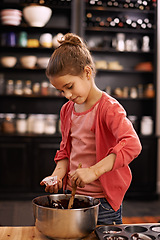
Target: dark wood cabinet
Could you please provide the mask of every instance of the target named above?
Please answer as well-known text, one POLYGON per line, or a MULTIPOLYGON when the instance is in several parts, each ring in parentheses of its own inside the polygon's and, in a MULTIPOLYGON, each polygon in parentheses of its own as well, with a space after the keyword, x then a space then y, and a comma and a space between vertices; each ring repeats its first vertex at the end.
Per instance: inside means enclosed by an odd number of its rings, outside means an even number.
POLYGON ((59 146, 59 144, 62 136, 58 135, 53 137, 37 136, 21 136, 23 135, 15 136, 11 136, 1 135, 0 138, 0 188, 1 194, 0 198, 10 198, 10 199, 19 197, 22 198, 27 198, 35 195, 40 193, 44 193, 44 187, 40 186, 40 181, 45 177, 49 175, 53 172, 55 166, 54 157, 59 146))
POLYGON ((9 137, 0 137, 0 185, 1 193, 6 193, 11 192, 16 194, 18 192, 26 192, 30 191, 31 183, 31 177, 29 177, 32 170, 32 167, 30 159, 30 142, 27 138, 20 139, 16 137, 13 138, 9 137))
POLYGON ((136 199, 152 199, 157 197, 156 190, 157 170, 157 139, 154 137, 147 138, 142 137, 140 138, 142 145, 142 149, 143 149, 141 153, 136 159, 131 162, 130 166, 132 173, 132 182, 130 187, 126 195, 126 197, 136 199))
POLYGON ((59 147, 60 137, 59 139, 55 138, 56 139, 48 138, 43 138, 41 139, 37 138, 34 142, 34 150, 35 152, 33 165, 34 165, 33 184, 33 191, 36 192, 44 192, 44 187, 40 186, 40 181, 47 176, 51 175, 55 167, 54 157, 56 153, 57 149, 59 149, 59 147))

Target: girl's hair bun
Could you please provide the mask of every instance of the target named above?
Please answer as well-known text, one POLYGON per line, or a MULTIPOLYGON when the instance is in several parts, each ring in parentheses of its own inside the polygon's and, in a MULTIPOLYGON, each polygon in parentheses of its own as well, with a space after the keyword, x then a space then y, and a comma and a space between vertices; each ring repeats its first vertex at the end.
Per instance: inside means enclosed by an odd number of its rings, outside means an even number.
POLYGON ((69 74, 75 76, 81 76, 84 72, 84 70, 85 66, 89 66, 92 70, 93 76, 95 76, 96 71, 93 59, 84 41, 77 35, 73 33, 67 33, 59 40, 60 46, 55 49, 51 57, 46 70, 46 74, 48 78, 55 76, 63 76, 69 74))
POLYGON ((76 35, 72 33, 68 33, 64 35, 61 40, 57 41, 60 43, 60 47, 61 46, 65 44, 69 44, 77 46, 82 46, 83 44, 82 40, 76 35))

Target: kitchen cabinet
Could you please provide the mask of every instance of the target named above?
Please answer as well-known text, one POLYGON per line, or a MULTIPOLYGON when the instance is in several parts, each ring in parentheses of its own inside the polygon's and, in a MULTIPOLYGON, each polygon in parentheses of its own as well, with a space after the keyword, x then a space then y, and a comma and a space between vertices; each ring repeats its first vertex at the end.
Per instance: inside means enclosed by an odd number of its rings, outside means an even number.
POLYGON ((16 199, 17 197, 24 198, 28 198, 36 196, 36 194, 44 194, 44 187, 39 185, 41 180, 48 175, 51 174, 55 166, 55 162, 53 160, 56 152, 59 147, 59 145, 61 138, 59 135, 51 136, 25 135, 9 135, 2 134, 0 137, 0 184, 1 198, 5 198, 16 199))
POLYGON ((40 186, 39 184, 42 179, 49 175, 53 172, 55 166, 54 157, 56 153, 57 149, 59 149, 60 137, 58 138, 53 138, 43 137, 42 139, 38 138, 35 139, 34 143, 35 157, 33 163, 34 167, 33 182, 33 192, 40 192, 44 193, 44 187, 40 186))
POLYGON ((31 184, 31 179, 28 177, 32 171, 32 168, 30 160, 30 149, 29 144, 30 146, 28 139, 23 138, 23 141, 16 137, 12 138, 0 137, 0 185, 1 193, 9 193, 10 191, 15 194, 18 192, 25 192, 29 191, 31 184))
POLYGON ((134 198, 143 199, 152 199, 157 197, 156 189, 157 171, 157 139, 154 137, 144 137, 146 138, 141 137, 140 139, 142 143, 142 147, 143 149, 141 154, 132 162, 131 161, 130 167, 132 171, 132 182, 128 191, 126 195, 127 198, 136 199, 134 198))
POLYGON ((134 198, 151 198, 156 196, 156 181, 157 147, 157 140, 155 132, 156 116, 156 93, 157 71, 156 67, 157 57, 157 14, 156 1, 146 1, 146 6, 136 1, 92 1, 88 0, 81 2, 80 35, 85 39, 94 59, 97 68, 96 83, 99 88, 107 92, 118 100, 126 110, 128 117, 132 116, 136 116, 136 130, 140 138, 143 148, 141 154, 130 165, 133 176, 133 180, 131 186, 128 191, 126 196, 134 198), (141 134, 141 121, 143 116, 151 116, 153 123, 153 133, 149 136, 145 136, 141 134), (153 88, 152 95, 147 95, 147 89, 150 83, 153 88))

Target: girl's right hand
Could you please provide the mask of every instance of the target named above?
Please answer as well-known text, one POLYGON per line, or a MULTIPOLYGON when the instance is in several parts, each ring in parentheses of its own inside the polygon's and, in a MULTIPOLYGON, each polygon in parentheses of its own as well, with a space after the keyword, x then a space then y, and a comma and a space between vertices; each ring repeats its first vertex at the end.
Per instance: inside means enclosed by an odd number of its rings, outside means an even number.
POLYGON ((46 185, 45 190, 47 192, 54 193, 52 192, 57 193, 58 193, 58 190, 62 188, 62 179, 60 178, 57 177, 59 176, 49 176, 45 178, 40 182, 40 184, 41 186, 46 185))

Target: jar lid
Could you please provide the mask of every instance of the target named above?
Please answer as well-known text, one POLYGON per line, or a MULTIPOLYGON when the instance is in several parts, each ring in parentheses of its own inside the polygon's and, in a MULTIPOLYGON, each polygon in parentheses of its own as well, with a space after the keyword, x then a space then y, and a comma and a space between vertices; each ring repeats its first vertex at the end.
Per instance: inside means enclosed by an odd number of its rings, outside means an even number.
POLYGON ((41 85, 43 87, 48 87, 49 83, 47 82, 42 82, 41 85))
POLYGON ((4 113, 0 113, 0 118, 4 118, 5 116, 5 114, 4 113))
POLYGON ((152 119, 152 117, 150 116, 142 116, 142 119, 152 119))
POLYGON ((54 120, 58 119, 58 115, 56 114, 47 114, 46 117, 48 119, 56 119, 54 120))
POLYGON ((134 121, 138 119, 139 118, 135 115, 128 115, 129 120, 134 121))
POLYGON ((17 114, 17 118, 24 119, 28 116, 27 115, 23 113, 19 114, 17 114))
POLYGON ((10 119, 14 119, 16 115, 13 113, 7 113, 6 112, 5 117, 10 119))
POLYGON ((17 85, 18 84, 22 84, 22 80, 16 80, 17 85))
POLYGON ((36 114, 36 118, 40 119, 44 119, 45 115, 43 114, 36 114))

